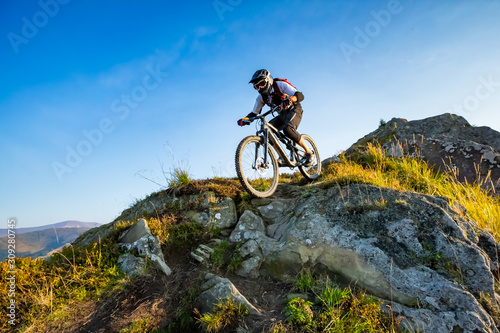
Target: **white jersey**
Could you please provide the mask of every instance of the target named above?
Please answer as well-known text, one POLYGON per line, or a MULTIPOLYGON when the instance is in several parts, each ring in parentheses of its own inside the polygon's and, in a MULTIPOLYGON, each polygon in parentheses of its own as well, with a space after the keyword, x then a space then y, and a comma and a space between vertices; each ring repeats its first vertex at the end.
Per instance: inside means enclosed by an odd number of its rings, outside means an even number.
MULTIPOLYGON (((284 81, 279 81, 277 80, 275 81, 281 93, 281 94, 285 94, 289 96, 293 96, 297 90, 290 84, 284 81)), ((260 114, 260 113, 262 109, 266 104, 261 94, 259 94, 257 98, 253 109, 252 112, 257 115, 260 114)), ((272 96, 275 94, 273 85, 271 88, 271 94, 268 95, 268 104, 272 104, 272 96)))

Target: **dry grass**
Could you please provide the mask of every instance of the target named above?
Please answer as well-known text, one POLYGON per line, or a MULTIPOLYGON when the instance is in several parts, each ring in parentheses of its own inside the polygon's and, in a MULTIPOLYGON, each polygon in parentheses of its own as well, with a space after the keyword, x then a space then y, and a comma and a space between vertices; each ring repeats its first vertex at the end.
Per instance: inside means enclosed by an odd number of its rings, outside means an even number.
POLYGON ((362 183, 404 191, 413 191, 429 195, 446 197, 450 199, 450 206, 455 201, 460 203, 466 208, 470 218, 478 223, 479 227, 492 233, 496 240, 500 242, 500 203, 498 197, 493 196, 491 192, 486 189, 484 181, 480 179, 473 184, 458 181, 457 175, 453 173, 443 173, 437 172, 426 162, 418 158, 407 157, 403 158, 386 157, 384 152, 380 146, 368 144, 367 149, 350 160, 343 159, 343 163, 331 164, 326 167, 318 186, 324 187, 343 186, 355 183, 362 183))

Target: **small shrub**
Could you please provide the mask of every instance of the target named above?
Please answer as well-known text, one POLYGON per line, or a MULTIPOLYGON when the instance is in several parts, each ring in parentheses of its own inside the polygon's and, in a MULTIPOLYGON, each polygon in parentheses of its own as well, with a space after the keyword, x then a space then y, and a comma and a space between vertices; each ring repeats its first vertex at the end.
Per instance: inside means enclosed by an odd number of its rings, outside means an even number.
POLYGON ((244 305, 237 303, 233 300, 229 298, 225 301, 221 301, 214 305, 213 312, 204 314, 199 316, 197 320, 200 326, 207 332, 217 332, 222 329, 228 326, 237 324, 240 319, 248 316, 248 309, 244 305))
POLYGON ((283 333, 292 332, 293 330, 289 325, 285 324, 281 321, 280 321, 276 323, 275 323, 266 331, 264 332, 269 333, 283 333))
POLYGON ((130 325, 125 328, 120 330, 119 333, 140 333, 147 332, 149 327, 148 324, 148 318, 143 318, 132 322, 130 325))
POLYGON ((230 244, 227 240, 223 240, 213 248, 214 252, 210 255, 210 260, 215 269, 220 269, 223 265, 225 260, 224 260, 227 255, 228 250, 230 246, 230 244))
POLYGON ((237 246, 231 257, 228 265, 227 270, 228 273, 235 272, 242 266, 243 259, 239 253, 238 248, 239 250, 239 246, 237 246))
POLYGON ((358 204, 352 204, 348 203, 344 205, 344 209, 350 214, 352 215, 359 214, 369 211, 374 211, 372 210, 378 211, 385 210, 383 209, 387 208, 388 202, 383 199, 379 199, 381 200, 373 201, 365 201, 358 204))
POLYGON ((189 173, 189 167, 185 166, 175 166, 169 173, 170 176, 169 181, 169 187, 172 188, 179 188, 183 186, 188 185, 191 181, 191 179, 189 173))
POLYGON ((183 223, 173 225, 169 231, 169 237, 166 243, 166 247, 171 250, 176 249, 182 247, 189 246, 203 239, 206 234, 206 230, 203 224, 199 223, 187 222, 181 222, 183 223))
POLYGON ((294 324, 301 326, 311 326, 313 321, 313 311, 311 310, 312 302, 307 301, 300 298, 293 298, 288 302, 286 307, 284 311, 285 314, 288 318, 288 322, 294 324))
POLYGON ((295 280, 294 283, 295 288, 302 292, 307 292, 312 291, 313 288, 316 284, 316 280, 312 274, 309 269, 303 269, 299 274, 295 280))
POLYGON ((335 307, 337 307, 344 303, 351 298, 351 293, 349 289, 341 289, 336 286, 334 286, 329 283, 327 283, 324 288, 324 289, 317 297, 320 303, 325 307, 328 312, 334 311, 335 307))
POLYGON ((174 227, 178 219, 174 215, 170 214, 165 214, 159 218, 150 218, 148 221, 148 226, 150 227, 151 233, 155 236, 157 236, 159 240, 161 245, 167 242, 170 236, 170 232, 174 227))

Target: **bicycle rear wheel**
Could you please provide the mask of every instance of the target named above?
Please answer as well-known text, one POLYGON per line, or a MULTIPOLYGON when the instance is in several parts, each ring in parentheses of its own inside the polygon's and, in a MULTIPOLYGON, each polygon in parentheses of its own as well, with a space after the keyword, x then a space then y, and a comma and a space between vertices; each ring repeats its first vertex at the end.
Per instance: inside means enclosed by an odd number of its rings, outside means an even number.
MULTIPOLYGON (((313 140, 310 136, 306 134, 302 134, 302 138, 305 142, 309 149, 313 151, 315 156, 315 161, 312 166, 307 167, 299 164, 299 169, 303 176, 309 180, 315 180, 320 176, 321 172, 321 160, 319 152, 313 140)), ((303 160, 305 156, 305 151, 300 145, 298 153, 299 157, 299 161, 303 160)))
POLYGON ((267 163, 264 165, 265 151, 264 146, 261 141, 261 137, 257 136, 248 136, 241 141, 236 151, 235 158, 236 171, 239 179, 243 187, 251 194, 257 197, 263 198, 272 195, 275 191, 277 187, 279 177, 277 160, 271 147, 268 148, 267 163))

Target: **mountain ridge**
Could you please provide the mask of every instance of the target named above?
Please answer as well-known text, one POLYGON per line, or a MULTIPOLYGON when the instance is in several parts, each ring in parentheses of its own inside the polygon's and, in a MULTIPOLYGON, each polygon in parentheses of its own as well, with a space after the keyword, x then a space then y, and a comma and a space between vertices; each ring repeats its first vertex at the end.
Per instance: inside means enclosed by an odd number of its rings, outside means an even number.
MULTIPOLYGON (((75 240, 83 233, 93 228, 100 226, 101 224, 93 222, 85 222, 70 220, 57 223, 35 227, 11 229, 15 232, 15 244, 16 256, 21 257, 30 257, 34 259, 40 257, 44 257, 53 251, 71 243, 75 240)), ((0 260, 4 260, 8 257, 9 242, 8 229, 0 229, 0 244, 0 260)))
MULTIPOLYGON (((32 227, 16 228, 14 229, 16 234, 20 234, 24 233, 31 232, 48 229, 59 228, 89 228, 99 227, 102 223, 92 222, 85 222, 74 220, 69 220, 46 225, 32 227)), ((0 238, 8 235, 8 229, 0 228, 0 238)))

